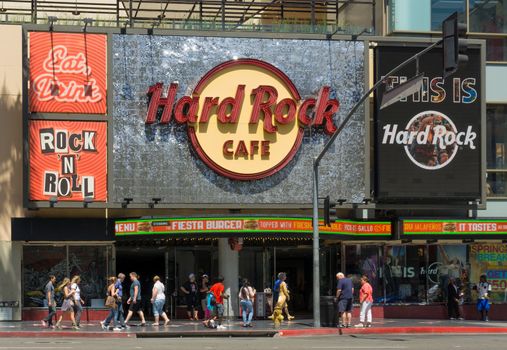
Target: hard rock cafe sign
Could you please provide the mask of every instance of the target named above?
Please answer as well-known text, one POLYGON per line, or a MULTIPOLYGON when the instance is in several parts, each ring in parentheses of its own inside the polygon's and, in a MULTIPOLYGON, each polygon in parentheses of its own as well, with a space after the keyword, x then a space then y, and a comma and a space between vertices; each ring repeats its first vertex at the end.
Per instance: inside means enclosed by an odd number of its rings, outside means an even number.
POLYGON ((176 99, 179 87, 177 82, 169 84, 165 97, 163 82, 148 87, 149 104, 145 124, 167 124, 173 122, 187 125, 189 138, 197 154, 208 166, 220 175, 236 180, 258 180, 274 174, 286 166, 297 152, 302 142, 305 127, 322 127, 326 133, 331 134, 337 129, 332 117, 339 110, 339 101, 330 97, 330 87, 323 85, 315 97, 303 99, 292 82, 282 71, 270 64, 256 59, 237 59, 220 64, 204 75, 195 87, 191 95, 176 99))

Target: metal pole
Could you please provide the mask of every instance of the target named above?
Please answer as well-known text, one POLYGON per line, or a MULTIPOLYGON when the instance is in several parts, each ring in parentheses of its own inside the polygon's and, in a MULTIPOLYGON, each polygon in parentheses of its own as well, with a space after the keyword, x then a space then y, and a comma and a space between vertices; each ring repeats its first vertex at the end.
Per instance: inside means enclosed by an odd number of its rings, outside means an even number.
POLYGON ((313 228, 313 311, 314 327, 320 327, 320 257, 319 248, 320 244, 319 237, 318 196, 318 167, 317 158, 315 158, 313 165, 313 216, 312 220, 313 228))

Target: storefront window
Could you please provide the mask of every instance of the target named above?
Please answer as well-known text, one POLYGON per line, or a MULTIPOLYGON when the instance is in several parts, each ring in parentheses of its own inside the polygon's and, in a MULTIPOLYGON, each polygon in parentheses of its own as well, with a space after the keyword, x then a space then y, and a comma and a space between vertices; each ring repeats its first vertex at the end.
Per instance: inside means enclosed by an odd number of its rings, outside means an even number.
POLYGON ((355 289, 355 296, 357 297, 360 286, 360 279, 362 275, 366 275, 368 278, 373 289, 374 302, 381 302, 384 296, 382 285, 380 282, 380 269, 381 259, 379 246, 375 245, 347 245, 345 249, 346 268, 344 272, 347 277, 351 277, 353 281, 355 289))
MULTIPOLYGON (((470 245, 470 256, 471 274, 470 278, 472 286, 477 284, 482 274, 486 274, 488 282, 492 285, 492 291, 490 294, 490 302, 507 302, 507 244, 499 243, 479 243, 470 245)), ((471 288, 474 301, 477 296, 475 291, 471 288)))
MULTIPOLYGON (((23 248, 23 266, 24 276, 23 285, 24 307, 41 307, 47 305, 44 294, 44 288, 49 275, 56 275, 57 285, 66 277, 70 278, 75 275, 81 275, 81 294, 87 306, 91 306, 93 299, 103 301, 105 293, 107 275, 112 273, 111 265, 111 246, 36 246, 28 245, 23 248)), ((56 294, 57 304, 61 306, 62 293, 57 290, 56 294)))
POLYGON ((48 304, 44 295, 44 288, 48 280, 48 275, 56 275, 57 281, 61 281, 67 274, 67 270, 66 247, 44 246, 25 246, 23 252, 24 300, 24 307, 41 307, 48 304))
POLYGON ((487 197, 500 197, 504 198, 507 197, 507 173, 503 172, 494 172, 488 171, 487 178, 487 197))
POLYGON ((107 247, 73 246, 69 246, 69 274, 70 278, 75 275, 79 275, 81 278, 80 288, 82 297, 85 301, 87 306, 91 306, 93 299, 103 300, 106 292, 107 284, 107 276, 111 273, 108 264, 109 260, 107 247))
POLYGON ((413 302, 420 303, 426 301, 426 246, 422 245, 410 246, 385 246, 384 263, 381 275, 385 290, 385 303, 391 303, 404 302, 409 303, 413 302))
POLYGON ((456 285, 467 295, 469 295, 469 274, 470 268, 467 262, 467 246, 463 244, 456 245, 430 245, 428 248, 429 258, 427 270, 428 292, 428 298, 429 302, 447 302, 447 291, 449 283, 451 279, 455 280, 456 285))
POLYGON ((470 13, 469 20, 471 32, 490 33, 507 33, 506 19, 507 13, 507 2, 503 1, 469 0, 470 13))
POLYGON ((390 23, 391 31, 404 31, 419 32, 440 31, 442 21, 454 12, 458 12, 458 14, 464 14, 466 5, 465 0, 419 0, 415 1, 411 0, 390 0, 390 23))
POLYGON ((503 38, 486 38, 486 61, 507 61, 507 39, 503 38))
POLYGON ((487 169, 506 169, 507 167, 506 151, 507 145, 507 105, 488 105, 487 110, 487 169))

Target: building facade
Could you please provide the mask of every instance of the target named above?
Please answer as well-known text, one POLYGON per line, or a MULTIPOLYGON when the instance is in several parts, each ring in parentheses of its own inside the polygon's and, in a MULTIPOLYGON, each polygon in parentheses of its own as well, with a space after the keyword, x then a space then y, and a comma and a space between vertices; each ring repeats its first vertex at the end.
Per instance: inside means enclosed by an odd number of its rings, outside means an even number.
MULTIPOLYGON (((431 72, 435 57, 420 61, 429 78, 418 99, 399 102, 401 114, 417 103, 425 111, 443 107, 457 133, 470 124, 477 133, 476 147, 448 145, 445 152, 449 160, 424 160, 424 167, 444 168, 456 177, 439 179, 434 191, 405 192, 381 198, 379 188, 390 189, 387 179, 399 181, 393 188, 403 188, 403 178, 437 183, 432 175, 404 172, 421 159, 404 148, 384 148, 378 137, 382 116, 373 97, 356 114, 320 166, 320 195, 339 199, 338 221, 321 229, 321 295, 333 295, 335 272, 342 271, 353 276, 368 275, 375 289, 376 314, 398 318, 416 311, 418 316, 444 318, 447 282, 454 277, 463 287, 466 317, 473 318, 474 284, 484 272, 492 284, 493 319, 502 317, 507 294, 507 246, 502 238, 507 231, 505 150, 507 89, 503 89, 505 39, 503 2, 455 1, 390 1, 281 2, 182 4, 111 1, 85 5, 78 1, 56 11, 48 0, 28 9, 12 1, 3 1, 1 36, 8 53, 0 58, 3 79, 1 147, 0 279, 5 282, 0 290, 0 306, 4 319, 36 319, 45 303, 41 290, 49 273, 61 277, 81 274, 90 318, 101 317, 106 277, 121 272, 137 271, 147 291, 153 275, 163 276, 170 296, 167 307, 173 316, 180 317, 186 308, 178 290, 190 273, 224 275, 231 295, 236 295, 240 277, 250 279, 259 291, 270 288, 278 271, 287 271, 296 314, 310 314, 312 305, 311 198, 312 161, 341 120, 382 71, 379 64, 392 47, 423 47, 440 36, 440 21, 456 10, 468 24, 470 47, 471 65, 457 76, 460 95, 448 93, 438 101, 438 72, 431 72), (409 162, 383 170, 385 155, 409 162), (461 123, 474 107, 470 122, 461 123), (95 19, 87 25, 82 18, 95 19)), ((229 304, 228 313, 233 316, 237 307, 229 304)), ((400 62, 385 58, 386 66, 400 62)), ((259 317, 268 309, 257 307, 259 317)), ((258 298, 268 303, 269 293, 258 298)))

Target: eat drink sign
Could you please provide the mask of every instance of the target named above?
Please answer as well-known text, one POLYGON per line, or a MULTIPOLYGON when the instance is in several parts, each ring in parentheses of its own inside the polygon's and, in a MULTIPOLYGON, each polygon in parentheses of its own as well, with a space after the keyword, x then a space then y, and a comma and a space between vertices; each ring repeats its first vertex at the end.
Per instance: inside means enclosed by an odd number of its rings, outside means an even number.
POLYGON ((106 102, 107 91, 106 80, 106 35, 100 34, 43 32, 31 32, 29 37, 30 43, 30 112, 63 113, 98 114, 105 114, 107 109, 106 102))

